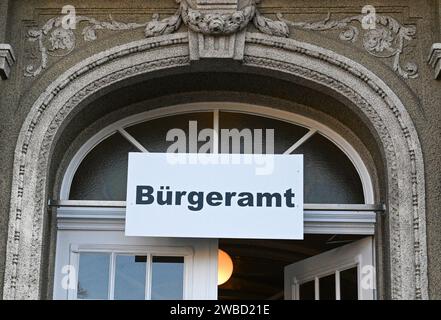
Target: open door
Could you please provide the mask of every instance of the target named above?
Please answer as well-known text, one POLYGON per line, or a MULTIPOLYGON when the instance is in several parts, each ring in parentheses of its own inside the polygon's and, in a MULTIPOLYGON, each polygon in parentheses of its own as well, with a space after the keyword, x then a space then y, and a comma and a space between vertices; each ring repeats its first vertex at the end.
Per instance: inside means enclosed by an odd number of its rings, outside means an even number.
POLYGON ((374 264, 373 241, 373 237, 368 237, 355 242, 312 257, 290 265, 286 266, 284 272, 284 292, 285 300, 373 300, 375 296, 375 269, 374 264))

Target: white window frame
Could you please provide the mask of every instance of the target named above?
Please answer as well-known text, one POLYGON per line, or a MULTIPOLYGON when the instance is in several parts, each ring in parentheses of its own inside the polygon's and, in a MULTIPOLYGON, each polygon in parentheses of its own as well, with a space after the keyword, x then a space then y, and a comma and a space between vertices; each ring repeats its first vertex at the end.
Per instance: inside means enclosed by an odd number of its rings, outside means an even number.
MULTIPOLYGON (((88 245, 71 245, 70 254, 70 260, 76 272, 76 279, 78 284, 78 276, 80 265, 80 255, 83 253, 102 253, 109 254, 110 258, 109 264, 108 300, 114 300, 115 286, 116 256, 125 255, 133 255, 146 256, 147 260, 146 265, 145 300, 151 300, 152 272, 152 257, 165 257, 169 256, 174 257, 182 257, 184 261, 183 290, 183 299, 186 300, 190 299, 192 273, 194 253, 192 247, 169 247, 147 246, 106 245, 100 245, 90 244, 88 245)), ((77 293, 78 285, 76 285, 74 289, 68 290, 68 300, 74 300, 79 298, 77 293)))
MULTIPOLYGON (((80 252, 94 252, 109 253, 111 261, 109 272, 109 299, 113 299, 115 260, 115 256, 119 254, 131 254, 144 255, 149 257, 156 256, 175 256, 184 257, 184 300, 191 300, 196 299, 213 300, 217 299, 217 256, 218 244, 216 239, 182 239, 131 237, 125 237, 124 232, 109 228, 103 223, 98 230, 84 222, 82 229, 76 220, 75 224, 77 228, 60 227, 57 236, 57 242, 54 287, 53 297, 57 300, 76 299, 78 282, 79 260, 80 252), (70 271, 71 280, 73 284, 70 288, 65 286, 67 277, 66 269, 70 271)), ((146 298, 150 299, 150 288, 145 289, 149 293, 146 298)), ((151 271, 147 270, 148 276, 151 277, 151 271)), ((151 286, 151 278, 146 283, 151 286)), ((150 260, 147 266, 151 266, 150 260)))
POLYGON ((285 299, 290 300, 300 300, 300 285, 314 280, 315 288, 315 300, 319 300, 319 279, 334 274, 335 276, 335 292, 336 300, 340 300, 340 273, 351 268, 357 267, 358 300, 372 300, 376 298, 376 293, 375 286, 376 282, 375 275, 375 250, 373 237, 367 237, 350 244, 316 255, 285 267, 284 271, 285 293, 285 299), (373 288, 363 288, 362 283, 362 271, 365 266, 373 268, 372 273, 368 275, 373 277, 372 282, 373 288))

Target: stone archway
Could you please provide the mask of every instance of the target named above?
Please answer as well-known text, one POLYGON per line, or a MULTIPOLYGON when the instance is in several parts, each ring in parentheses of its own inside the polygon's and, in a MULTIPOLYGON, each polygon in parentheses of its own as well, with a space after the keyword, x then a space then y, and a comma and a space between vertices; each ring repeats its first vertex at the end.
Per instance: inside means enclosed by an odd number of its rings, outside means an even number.
MULTIPOLYGON (((290 74, 317 84, 350 101, 357 110, 369 122, 381 144, 387 173, 388 227, 389 267, 391 283, 391 297, 395 299, 428 299, 426 248, 424 171, 421 148, 413 123, 402 102, 382 80, 361 65, 349 59, 322 48, 290 39, 255 33, 244 33, 243 54, 227 57, 242 60, 243 65, 290 74)), ((8 236, 4 292, 4 299, 38 299, 40 294, 40 269, 42 257, 43 220, 47 209, 47 175, 53 146, 57 136, 61 133, 69 115, 84 101, 101 92, 112 85, 149 72, 176 68, 190 65, 194 52, 194 40, 190 32, 165 35, 126 44, 95 55, 68 70, 49 86, 34 103, 21 129, 15 153, 8 236)))

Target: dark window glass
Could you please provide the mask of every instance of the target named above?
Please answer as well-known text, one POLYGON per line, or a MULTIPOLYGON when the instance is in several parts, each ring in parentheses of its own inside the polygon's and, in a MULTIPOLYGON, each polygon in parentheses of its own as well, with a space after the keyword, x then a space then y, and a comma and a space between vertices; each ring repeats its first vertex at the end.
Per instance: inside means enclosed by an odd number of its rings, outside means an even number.
POLYGON ((109 277, 109 270, 110 256, 109 254, 93 253, 81 253, 79 261, 77 296, 78 299, 108 299, 109 277))
POLYGON ((75 174, 70 191, 70 199, 75 200, 109 200, 124 201, 126 197, 128 157, 128 152, 138 152, 138 150, 134 147, 123 137, 118 132, 103 141, 88 154, 83 161, 75 174))
MULTIPOLYGON (((252 142, 258 141, 262 141, 262 147, 261 152, 252 146, 252 153, 270 152, 266 150, 266 129, 274 129, 274 154, 283 154, 288 149, 297 141, 305 135, 309 130, 303 127, 294 125, 291 123, 264 117, 253 115, 229 112, 220 112, 220 129, 237 129, 245 136, 248 131, 242 131, 249 129, 253 139, 252 142), (254 134, 254 129, 262 129, 262 139, 254 134)), ((220 150, 224 153, 231 153, 233 150, 233 143, 224 138, 222 141, 222 130, 219 138, 221 141, 220 150)), ((243 139, 241 137, 240 148, 240 153, 250 153, 245 151, 243 139)))
MULTIPOLYGON (((213 112, 207 112, 205 113, 193 113, 183 114, 154 119, 149 121, 134 125, 125 129, 128 132, 150 152, 167 152, 168 147, 173 144, 173 141, 166 141, 167 135, 170 129, 180 129, 184 131, 187 139, 186 150, 183 152, 190 152, 189 144, 190 132, 190 122, 196 122, 197 135, 202 130, 208 128, 213 128, 213 112)), ((211 140, 205 137, 205 141, 198 141, 196 153, 201 146, 205 144, 207 140, 211 142, 211 140)))
MULTIPOLYGON (((304 155, 304 203, 357 204, 364 203, 363 189, 358 173, 349 158, 334 144, 319 134, 315 134, 294 152, 304 155)), ((71 200, 125 200, 126 196, 127 166, 129 152, 139 152, 118 132, 103 141, 88 154, 79 167, 73 179, 70 195, 71 200)), ((243 138, 239 144, 239 153, 250 152, 254 153, 267 152, 265 129, 274 129, 274 153, 279 155, 283 153, 307 133, 308 129, 283 121, 247 114, 228 112, 220 112, 220 129, 236 129, 240 132, 244 129, 249 129, 253 140, 251 151, 244 147, 243 138), (258 140, 253 129, 263 129, 261 143, 255 144, 258 140)), ((150 152, 165 152, 174 142, 165 140, 170 129, 181 129, 187 138, 185 151, 189 151, 189 121, 197 121, 197 135, 202 129, 213 128, 213 112, 207 112, 183 114, 160 118, 134 125, 125 129, 150 152)), ((233 144, 229 138, 229 148, 225 148, 226 144, 221 132, 219 147, 222 153, 222 147, 229 152, 233 152, 233 144)), ((203 145, 207 145, 205 141, 198 141, 196 151, 200 150, 203 145)))
POLYGON ((358 271, 357 267, 340 272, 340 290, 341 300, 358 300, 358 277, 357 273, 358 271))
POLYGON ((315 300, 315 281, 313 280, 308 282, 307 282, 300 285, 299 288, 299 300, 315 300))
POLYGON ((182 300, 183 298, 184 265, 184 257, 153 257, 152 274, 151 297, 152 300, 182 300))
POLYGON ((335 275, 333 274, 319 279, 319 294, 320 300, 334 300, 336 299, 335 288, 335 275))
POLYGON ((347 156, 335 145, 320 134, 316 134, 296 150, 295 154, 304 154, 304 203, 311 203, 342 204, 360 204, 364 203, 364 198, 362 186, 360 178, 354 166, 347 156))

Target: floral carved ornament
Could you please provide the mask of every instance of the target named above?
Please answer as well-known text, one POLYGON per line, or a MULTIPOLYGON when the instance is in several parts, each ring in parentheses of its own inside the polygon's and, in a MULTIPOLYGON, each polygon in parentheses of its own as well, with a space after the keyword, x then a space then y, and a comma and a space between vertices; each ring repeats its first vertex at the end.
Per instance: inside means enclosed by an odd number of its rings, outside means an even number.
MULTIPOLYGON (((363 15, 352 16, 341 20, 332 20, 329 15, 325 20, 313 22, 295 22, 284 19, 281 14, 277 14, 277 20, 273 20, 263 16, 257 7, 261 0, 248 0, 248 4, 241 9, 229 14, 203 12, 192 8, 187 0, 175 0, 180 6, 174 15, 161 19, 158 14, 154 14, 151 20, 143 23, 129 23, 116 21, 110 16, 109 21, 102 21, 86 16, 76 16, 76 24, 81 26, 81 35, 86 42, 96 41, 98 37, 97 30, 120 31, 143 29, 145 37, 152 37, 169 34, 178 30, 182 24, 194 32, 212 36, 234 34, 244 29, 250 24, 263 33, 280 37, 289 37, 290 29, 297 29, 323 32, 335 30, 341 30, 339 39, 353 44, 361 39, 363 48, 370 54, 381 59, 392 58, 392 69, 405 79, 418 77, 418 66, 412 62, 403 63, 402 55, 409 42, 413 40, 416 34, 416 27, 401 25, 397 20, 388 16, 376 15, 376 28, 367 30, 361 28, 363 15)), ((24 76, 34 77, 40 74, 48 65, 49 56, 55 57, 66 56, 74 50, 77 42, 75 30, 62 28, 63 16, 58 16, 47 21, 42 28, 29 30, 27 36, 29 41, 37 43, 40 58, 39 65, 27 65, 24 76)))

